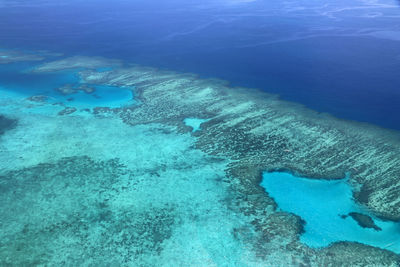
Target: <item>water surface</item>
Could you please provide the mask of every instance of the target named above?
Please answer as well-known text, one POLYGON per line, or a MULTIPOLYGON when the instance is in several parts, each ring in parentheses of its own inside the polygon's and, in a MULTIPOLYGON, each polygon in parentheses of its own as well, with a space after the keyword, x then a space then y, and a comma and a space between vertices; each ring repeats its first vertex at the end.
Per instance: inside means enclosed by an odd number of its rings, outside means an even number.
POLYGON ((2 46, 27 49, 44 49, 74 55, 90 55, 117 58, 145 65, 200 74, 204 77, 216 77, 228 80, 234 85, 260 88, 265 91, 278 94, 284 99, 302 103, 315 110, 331 113, 341 118, 367 122, 394 129, 400 129, 400 112, 400 44, 400 8, 397 1, 316 1, 268 1, 264 0, 252 1, 226 0, 185 1, 181 0, 167 1, 154 0, 148 1, 84 1, 73 0, 56 2, 42 1, 26 2, 16 1, 2 2, 0 24, 2 46))

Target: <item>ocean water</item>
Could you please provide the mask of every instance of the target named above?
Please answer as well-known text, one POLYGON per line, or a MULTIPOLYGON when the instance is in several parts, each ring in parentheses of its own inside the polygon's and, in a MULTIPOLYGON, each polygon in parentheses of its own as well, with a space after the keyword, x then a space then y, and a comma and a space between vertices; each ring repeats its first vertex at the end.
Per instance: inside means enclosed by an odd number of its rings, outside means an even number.
POLYGON ((140 64, 199 74, 205 77, 226 79, 236 86, 254 87, 279 95, 284 99, 301 103, 317 111, 330 113, 341 118, 373 123, 387 128, 400 129, 400 117, 392 115, 400 113, 399 74, 400 68, 399 29, 396 21, 400 13, 398 1, 330 1, 322 3, 315 1, 250 1, 230 0, 208 1, 115 1, 111 3, 103 1, 81 1, 75 0, 54 2, 37 0, 29 3, 22 1, 3 1, 1 8, 0 28, 2 46, 11 48, 56 50, 63 53, 73 55, 80 54, 118 58, 140 64))
POLYGON ((338 1, 192 0, 108 1, 82 0, 3 0, 0 4, 0 266, 347 266, 400 266, 400 131, 400 23, 399 1, 367 0, 338 1))

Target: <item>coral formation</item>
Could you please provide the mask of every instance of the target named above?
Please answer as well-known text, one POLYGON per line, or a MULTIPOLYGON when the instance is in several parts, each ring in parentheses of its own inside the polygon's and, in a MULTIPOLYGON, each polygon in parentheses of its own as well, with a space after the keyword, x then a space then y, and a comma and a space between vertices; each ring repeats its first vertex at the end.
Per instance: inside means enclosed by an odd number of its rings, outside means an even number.
POLYGON ((49 62, 37 67, 32 71, 37 72, 51 72, 64 70, 71 69, 94 69, 112 67, 117 67, 121 65, 121 61, 117 60, 108 59, 100 57, 96 57, 74 56, 76 57, 65 58, 60 60, 49 62))
POLYGON ((0 248, 0 265, 7 265, 11 264, 16 266, 41 264, 60 265, 66 264, 79 265, 85 264, 94 265, 121 265, 132 264, 141 257, 150 256, 144 253, 150 252, 156 255, 160 252, 162 242, 171 236, 173 227, 177 218, 173 207, 166 206, 152 207, 116 206, 114 202, 118 192, 126 192, 126 188, 130 183, 135 184, 134 174, 129 172, 115 160, 103 162, 95 162, 86 157, 63 158, 55 164, 40 164, 33 167, 12 172, 4 173, 1 177, 1 195, 2 203, 7 205, 1 209, 2 225, 0 248), (19 201, 12 203, 14 197, 18 197, 19 201), (56 254, 55 249, 62 251, 56 254), (111 192, 107 188, 115 188, 111 192))
POLYGON ((59 112, 58 111, 58 115, 62 116, 63 115, 68 115, 73 113, 76 112, 77 109, 73 107, 66 107, 66 108, 59 112))
POLYGON ((6 131, 12 129, 14 127, 15 127, 17 120, 8 118, 0 114, 0 135, 1 135, 6 131))
POLYGON ((85 84, 80 84, 77 86, 76 86, 69 84, 64 85, 64 86, 56 88, 55 90, 64 95, 68 95, 77 93, 77 92, 81 91, 85 93, 90 94, 96 91, 95 88, 89 86, 85 84))
POLYGON ((381 231, 382 229, 378 226, 375 223, 373 219, 369 216, 361 213, 356 212, 352 212, 348 214, 362 227, 365 228, 371 228, 376 230, 377 231, 381 231))
MULTIPOLYGON (((300 105, 279 100, 276 96, 245 88, 229 88, 225 81, 200 79, 192 74, 183 74, 138 66, 124 67, 118 62, 101 58, 72 57, 39 65, 34 71, 43 72, 79 68, 82 83, 131 88, 139 104, 118 108, 104 107, 95 108, 92 113, 75 111, 74 116, 57 116, 60 108, 45 113, 28 111, 19 115, 26 127, 34 128, 28 142, 26 132, 18 131, 1 143, 7 153, 0 154, 1 162, 8 162, 0 173, 2 177, 0 187, 3 206, 1 210, 3 228, 0 249, 2 263, 58 265, 68 263, 79 265, 133 265, 186 266, 193 265, 262 266, 396 266, 400 263, 399 255, 389 251, 353 242, 341 242, 322 249, 309 248, 298 240, 305 223, 297 216, 277 210, 276 202, 259 186, 263 171, 286 170, 312 178, 340 178, 351 172, 350 183, 361 190, 353 192, 355 199, 378 216, 388 219, 400 219, 400 199, 397 194, 400 187, 400 140, 398 133, 361 123, 345 121, 311 111, 300 105), (183 122, 187 118, 204 118, 200 131, 194 131, 183 122), (101 72, 96 69, 109 66, 114 67, 101 72), (30 121, 40 121, 40 128, 30 121), (16 156, 24 150, 23 159, 16 156)), ((5 104, 0 110, 9 113, 22 112, 5 104)))
POLYGON ((29 53, 16 50, 0 50, 0 64, 5 64, 17 62, 26 61, 41 61, 45 59, 45 57, 41 55, 33 53, 29 53))
MULTIPOLYGON (((88 83, 97 83, 118 86, 135 86, 135 94, 142 102, 141 106, 114 110, 127 123, 132 125, 157 121, 182 127, 182 118, 196 117, 211 119, 202 124, 203 131, 194 133, 198 138, 197 147, 211 154, 223 155, 232 159, 239 160, 233 168, 241 168, 243 164, 260 171, 264 170, 287 169, 306 177, 334 179, 344 177, 346 172, 351 172, 350 182, 355 188, 361 186, 360 190, 353 193, 356 200, 372 210, 376 215, 385 219, 400 220, 400 199, 398 195, 400 182, 397 178, 400 174, 400 139, 398 133, 366 124, 341 120, 309 110, 300 105, 283 101, 272 95, 255 90, 238 88, 230 89, 224 82, 215 80, 202 80, 191 74, 181 74, 137 66, 132 68, 122 68, 103 73, 92 71, 81 71, 81 78, 88 83)), ((240 178, 256 183, 260 178, 260 172, 256 176, 240 178)))

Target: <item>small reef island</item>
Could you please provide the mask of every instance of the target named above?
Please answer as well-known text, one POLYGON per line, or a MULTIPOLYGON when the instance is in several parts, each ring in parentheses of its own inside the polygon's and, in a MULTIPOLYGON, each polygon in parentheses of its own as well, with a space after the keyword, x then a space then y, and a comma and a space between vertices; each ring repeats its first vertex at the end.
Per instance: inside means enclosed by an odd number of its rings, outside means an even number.
MULTIPOLYGON (((255 89, 230 87, 226 81, 214 79, 201 79, 195 75, 135 65, 125 65, 119 61, 96 57, 59 57, 16 51, 1 50, 0 62, 3 66, 30 61, 31 67, 20 71, 37 77, 74 71, 79 80, 71 84, 69 80, 42 92, 31 93, 27 90, 16 93, 0 83, 0 198, 1 204, 0 265, 30 266, 34 265, 57 266, 63 265, 120 266, 400 266, 400 241, 380 239, 377 245, 359 240, 336 240, 323 245, 309 245, 302 236, 306 237, 312 225, 294 211, 286 210, 268 186, 261 185, 266 174, 279 172, 311 181, 325 181, 337 185, 337 192, 350 192, 344 196, 330 193, 333 197, 325 204, 337 223, 346 222, 350 228, 374 237, 389 232, 400 235, 400 133, 367 124, 344 120, 310 110, 301 105, 284 101, 275 96, 255 89), (103 87, 109 90, 130 90, 129 98, 124 95, 111 105, 101 96, 103 87), (350 209, 329 210, 343 200, 351 199, 350 209), (79 95, 95 99, 94 94, 105 100, 96 106, 86 98, 78 105, 79 95)), ((282 176, 271 183, 279 188, 282 176)), ((324 203, 319 203, 318 208, 324 213, 324 203)), ((327 185, 311 184, 311 188, 323 187, 327 185)), ((288 184, 287 192, 292 192, 292 184, 288 184)))

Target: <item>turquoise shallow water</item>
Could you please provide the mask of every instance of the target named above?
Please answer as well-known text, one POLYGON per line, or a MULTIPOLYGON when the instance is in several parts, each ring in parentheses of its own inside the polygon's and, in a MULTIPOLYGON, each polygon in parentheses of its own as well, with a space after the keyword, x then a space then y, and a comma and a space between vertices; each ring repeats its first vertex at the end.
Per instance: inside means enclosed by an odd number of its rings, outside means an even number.
POLYGON ((200 130, 201 130, 201 124, 207 121, 207 119, 191 118, 185 118, 184 121, 185 125, 192 127, 192 131, 194 132, 200 130))
POLYGON ((372 216, 353 201, 351 188, 347 182, 347 179, 335 180, 320 180, 297 177, 289 173, 283 172, 267 172, 263 174, 263 178, 261 185, 276 202, 281 210, 293 213, 299 216, 305 221, 304 232, 301 236, 301 241, 311 247, 325 247, 334 242, 343 241, 352 241, 387 249, 396 252, 400 252, 400 224, 394 222, 384 221, 374 218, 375 224, 380 227, 383 231, 377 231, 370 228, 363 228, 356 223, 350 216, 342 219, 341 215, 346 215, 351 212, 358 212, 372 216))
MULTIPOLYGON (((83 108, 106 107, 119 107, 133 103, 133 96, 132 91, 127 88, 111 86, 88 84, 84 84, 96 90, 92 93, 88 93, 78 90, 74 93, 64 95, 55 89, 68 85, 75 87, 81 86, 80 79, 77 70, 70 70, 47 73, 33 73, 29 71, 31 64, 19 63, 5 66, 0 66, 0 85, 1 89, 20 94, 28 97, 36 95, 43 95, 49 97, 48 101, 52 103, 61 103, 70 107, 83 108)), ((107 67, 99 71, 105 71, 109 70, 107 67)))
POLYGON ((107 107, 113 108, 116 107, 120 107, 132 102, 133 96, 131 90, 123 88, 113 86, 89 85, 95 89, 94 93, 90 94, 80 91, 76 93, 66 96, 61 95, 57 93, 54 93, 56 99, 62 99, 63 102, 70 106, 82 108, 107 107))

